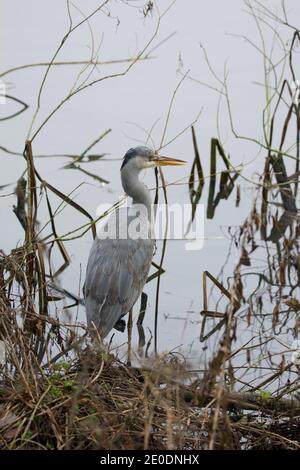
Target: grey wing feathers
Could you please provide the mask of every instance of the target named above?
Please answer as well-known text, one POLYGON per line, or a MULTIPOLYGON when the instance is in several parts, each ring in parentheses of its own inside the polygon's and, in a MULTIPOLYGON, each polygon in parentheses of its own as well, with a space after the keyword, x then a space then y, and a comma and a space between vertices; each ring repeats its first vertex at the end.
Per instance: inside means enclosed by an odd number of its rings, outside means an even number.
POLYGON ((154 247, 154 241, 150 239, 139 239, 135 240, 131 239, 96 239, 93 244, 88 261, 84 291, 86 307, 86 312, 88 325, 94 323, 100 333, 101 337, 105 337, 123 315, 127 313, 137 300, 147 279, 152 259, 154 247))

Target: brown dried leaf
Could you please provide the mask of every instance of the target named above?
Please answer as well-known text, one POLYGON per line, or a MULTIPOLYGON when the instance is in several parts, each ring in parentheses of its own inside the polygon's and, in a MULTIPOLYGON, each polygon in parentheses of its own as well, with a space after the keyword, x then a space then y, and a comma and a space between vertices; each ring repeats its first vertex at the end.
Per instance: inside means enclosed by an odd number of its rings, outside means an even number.
POLYGON ((250 266, 251 264, 251 262, 247 251, 243 246, 242 251, 242 252, 240 260, 240 264, 247 266, 250 266))
POLYGON ((287 300, 286 299, 285 304, 291 308, 296 312, 298 312, 300 309, 300 303, 297 299, 293 298, 287 300))

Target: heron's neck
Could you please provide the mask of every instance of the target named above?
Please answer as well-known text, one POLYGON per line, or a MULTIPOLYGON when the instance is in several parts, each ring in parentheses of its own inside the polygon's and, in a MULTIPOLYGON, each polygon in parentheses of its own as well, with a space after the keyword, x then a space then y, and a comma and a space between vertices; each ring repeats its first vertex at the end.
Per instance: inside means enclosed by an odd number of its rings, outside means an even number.
POLYGON ((135 168, 126 168, 126 166, 122 169, 121 174, 122 186, 127 195, 131 197, 133 201, 133 204, 142 204, 146 206, 149 211, 151 210, 151 198, 149 189, 139 180, 140 170, 135 168))

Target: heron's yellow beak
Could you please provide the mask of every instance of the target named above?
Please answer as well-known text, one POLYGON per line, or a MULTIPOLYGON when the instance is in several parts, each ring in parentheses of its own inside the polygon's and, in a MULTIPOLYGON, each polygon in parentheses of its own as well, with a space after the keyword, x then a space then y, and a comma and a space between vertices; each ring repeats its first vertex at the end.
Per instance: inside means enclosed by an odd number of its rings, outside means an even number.
POLYGON ((173 158, 166 157, 160 156, 156 156, 150 161, 155 162, 156 167, 157 166, 178 166, 186 164, 187 162, 185 161, 173 158))

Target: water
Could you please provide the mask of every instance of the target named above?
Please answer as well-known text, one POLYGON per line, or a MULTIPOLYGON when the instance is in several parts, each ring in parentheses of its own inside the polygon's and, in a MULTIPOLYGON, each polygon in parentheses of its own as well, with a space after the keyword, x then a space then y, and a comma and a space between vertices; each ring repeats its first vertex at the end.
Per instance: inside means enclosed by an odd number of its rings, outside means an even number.
MULTIPOLYGON (((205 46, 211 66, 219 77, 223 80, 225 63, 228 74, 228 84, 235 125, 239 134, 261 139, 261 113, 265 104, 264 88, 255 82, 263 82, 263 61, 259 53, 245 39, 231 35, 241 35, 258 43, 259 38, 254 20, 245 10, 244 2, 212 0, 204 6, 196 0, 177 2, 163 19, 153 46, 175 32, 169 40, 151 54, 153 58, 137 63, 126 76, 103 81, 75 96, 58 111, 32 142, 34 155, 54 155, 48 158, 36 158, 36 167, 43 178, 72 198, 94 216, 100 203, 115 203, 122 194, 119 173, 121 158, 129 147, 145 143, 147 136, 142 129, 149 131, 155 122, 152 136, 156 148, 160 144, 170 101, 177 84, 188 69, 191 77, 219 89, 220 85, 207 66, 200 43, 205 46), (62 168, 71 160, 61 154, 79 154, 106 130, 112 128, 111 132, 93 148, 92 153, 106 153, 105 158, 81 166, 110 182, 106 186, 77 170, 62 168)), ((217 92, 186 78, 176 94, 164 142, 169 141, 193 121, 201 109, 195 128, 206 180, 201 202, 206 205, 208 196, 210 139, 219 136, 226 152, 230 154, 232 165, 242 168, 240 205, 236 208, 234 191, 229 200, 220 202, 213 220, 205 220, 203 250, 186 252, 183 241, 168 241, 161 280, 159 303, 158 350, 182 352, 196 369, 203 369, 218 344, 218 335, 213 335, 207 344, 199 343, 201 318, 199 313, 203 307, 202 288, 202 271, 207 270, 216 277, 225 262, 222 278, 226 284, 240 255, 240 249, 231 245, 227 227, 241 226, 251 209, 256 192, 251 181, 257 181, 263 170, 265 154, 253 142, 238 140, 232 135, 225 101, 217 92), (229 247, 232 253, 227 261, 229 247)), ((39 7, 34 1, 16 5, 15 1, 5 3, 1 17, 2 71, 18 65, 49 60, 67 29, 68 21, 65 4, 57 0, 39 7)), ((86 24, 68 39, 57 60, 84 60, 90 56, 93 41, 95 49, 100 45, 99 60, 109 60, 135 56, 155 31, 157 16, 155 12, 144 18, 141 9, 118 2, 113 2, 107 10, 112 14, 98 14, 90 21, 94 34, 93 39, 86 24)), ((38 91, 45 68, 28 68, 3 77, 8 92, 29 104, 29 109, 14 119, 1 122, 1 145, 15 152, 22 152, 35 107, 38 91)), ((16 198, 13 192, 15 183, 25 169, 24 158, 1 151, 2 167, 0 185, 11 185, 1 190, 0 204, 2 221, 1 248, 6 252, 23 242, 23 230, 11 210, 16 198)), ((190 129, 163 150, 164 154, 188 160, 185 168, 167 168, 164 172, 167 181, 169 202, 189 203, 187 182, 194 157, 191 134, 190 129)), ((51 69, 42 94, 41 108, 33 127, 33 133, 72 87, 81 68, 72 66, 58 66, 51 69)), ((81 292, 85 267, 92 239, 89 232, 84 237, 65 242, 72 261, 61 277, 61 284, 72 292, 81 292)), ((66 234, 88 221, 80 213, 66 206, 56 219, 58 234, 66 234)), ((154 321, 156 280, 145 286, 148 302, 144 325, 147 341, 153 333, 154 321)), ((254 322, 250 328, 240 314, 237 347, 261 333, 261 325, 254 322)), ((123 71, 126 64, 97 66, 91 78, 123 71)), ((45 198, 42 194, 39 215, 40 224, 47 222, 45 198)), ((2 116, 16 111, 18 104, 8 101, 1 109, 2 116)), ((214 289, 209 301, 212 311, 221 295, 214 289)), ((155 186, 154 174, 149 171, 144 180, 151 189, 155 186)), ((84 5, 85 14, 98 6, 98 2, 87 0, 84 5)), ((300 7, 297 2, 290 2, 291 14, 296 17, 300 7)), ((124 335, 115 333, 114 345, 126 342, 124 335)), ((274 0, 263 3, 275 10, 281 3, 274 0)), ((62 261, 56 252, 53 260, 56 270, 62 261)), ((82 19, 81 13, 73 9, 74 22, 82 19)), ((61 202, 56 196, 50 195, 54 208, 61 202)), ((267 46, 272 44, 272 34, 266 30, 267 46)), ((244 356, 236 361, 239 366, 247 367, 244 356)), ((155 263, 160 259, 161 243, 159 241, 155 263)), ((162 1, 159 6, 161 12, 167 7, 168 2, 162 1)), ((285 339, 288 348, 291 340, 289 331, 285 339)), ((248 287, 249 292, 254 284, 249 276, 248 287)), ((137 335, 135 331, 132 345, 137 346, 137 335)), ((78 318, 84 322, 84 314, 80 309, 78 318)), ((138 314, 139 305, 135 306, 134 321, 138 314)), ((69 313, 74 320, 76 313, 73 309, 69 313)), ((269 302, 268 313, 274 306, 269 302)), ((224 165, 218 160, 218 169, 224 165)), ((218 308, 222 312, 224 301, 218 308)), ((273 334, 267 327, 269 337, 273 334)), ((64 316, 59 306, 59 315, 64 316)))

